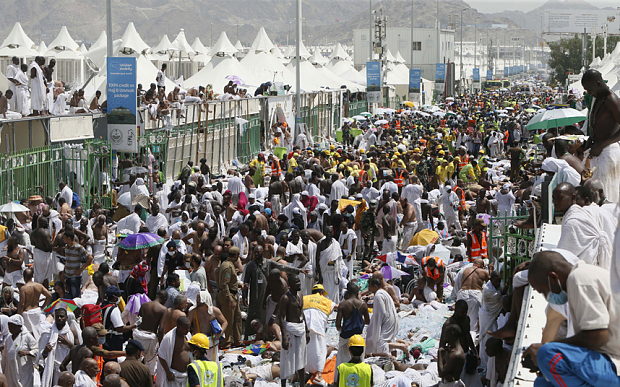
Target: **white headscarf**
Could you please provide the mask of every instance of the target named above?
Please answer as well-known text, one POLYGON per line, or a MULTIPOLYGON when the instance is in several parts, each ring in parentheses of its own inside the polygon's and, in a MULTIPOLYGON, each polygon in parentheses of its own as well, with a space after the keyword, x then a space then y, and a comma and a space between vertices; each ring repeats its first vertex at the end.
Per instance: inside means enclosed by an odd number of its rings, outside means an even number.
POLYGON ((22 316, 18 314, 16 314, 10 317, 9 318, 8 323, 22 327, 24 324, 24 320, 22 316))
POLYGON ((207 291, 200 291, 198 296, 201 303, 207 305, 209 315, 213 314, 213 305, 212 298, 209 292, 207 291))

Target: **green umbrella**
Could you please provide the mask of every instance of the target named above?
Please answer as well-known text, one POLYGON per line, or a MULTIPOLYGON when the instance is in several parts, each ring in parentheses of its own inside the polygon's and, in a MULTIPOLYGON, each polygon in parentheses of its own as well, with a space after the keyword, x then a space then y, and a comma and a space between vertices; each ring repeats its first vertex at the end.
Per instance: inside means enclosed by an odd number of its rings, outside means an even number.
POLYGON ((457 115, 453 112, 450 111, 445 114, 448 115, 456 116, 457 115))
POLYGON ((374 114, 367 112, 363 112, 359 114, 362 116, 369 117, 370 117, 374 114))
POLYGON ((581 112, 571 108, 566 108, 560 109, 547 110, 539 113, 530 120, 526 126, 528 130, 535 130, 555 128, 565 126, 569 126, 579 122, 585 121, 587 117, 581 112))

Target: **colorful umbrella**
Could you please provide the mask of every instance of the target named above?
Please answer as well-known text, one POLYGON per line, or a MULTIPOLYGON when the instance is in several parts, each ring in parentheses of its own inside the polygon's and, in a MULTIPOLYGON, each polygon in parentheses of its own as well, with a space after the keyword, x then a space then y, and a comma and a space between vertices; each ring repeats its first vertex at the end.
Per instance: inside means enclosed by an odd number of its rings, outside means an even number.
POLYGON ((76 310, 78 307, 76 303, 71 299, 57 299, 49 305, 44 309, 44 312, 49 313, 51 313, 57 306, 62 305, 66 306, 66 310, 67 309, 72 312, 76 310))
MULTIPOLYGON (((410 275, 406 272, 402 271, 390 266, 385 266, 380 269, 380 270, 383 275, 384 280, 389 280, 400 277, 410 275)), ((370 278, 372 274, 365 274, 360 277, 362 279, 366 279, 370 278)))
POLYGON ((573 125, 574 124, 580 122, 585 121, 587 117, 584 113, 571 108, 565 108, 563 109, 559 109, 547 110, 534 116, 528 123, 526 126, 528 130, 547 129, 573 125))
POLYGON ((155 234, 149 233, 140 233, 136 234, 128 235, 124 240, 117 245, 126 250, 137 250, 152 247, 163 243, 164 239, 155 234))

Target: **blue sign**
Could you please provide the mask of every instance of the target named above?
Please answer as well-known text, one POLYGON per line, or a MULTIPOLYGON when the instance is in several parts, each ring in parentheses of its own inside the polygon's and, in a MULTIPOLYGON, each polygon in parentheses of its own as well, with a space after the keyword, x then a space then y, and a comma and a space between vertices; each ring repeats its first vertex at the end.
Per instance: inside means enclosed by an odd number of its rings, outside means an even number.
POLYGON ((491 70, 487 70, 487 72, 486 79, 489 80, 493 79, 493 71, 491 70))
POLYGON ((444 63, 436 63, 436 67, 435 82, 438 83, 445 83, 446 73, 446 68, 444 63))
POLYGON ((509 68, 505 66, 503 70, 504 70, 504 76, 508 76, 509 74, 509 68))
POLYGON ((112 57, 107 59, 107 101, 108 139, 111 145, 112 150, 127 152, 138 152, 137 135, 137 106, 136 85, 137 81, 136 68, 136 57, 112 57))
POLYGON ((409 94, 416 93, 420 93, 421 87, 421 69, 410 69, 409 74, 409 94))
POLYGON ((373 103, 381 103, 381 86, 382 88, 381 66, 380 62, 366 62, 367 84, 368 102, 373 103))
POLYGON ((473 81, 475 82, 479 82, 480 80, 480 69, 478 68, 473 68, 473 81))

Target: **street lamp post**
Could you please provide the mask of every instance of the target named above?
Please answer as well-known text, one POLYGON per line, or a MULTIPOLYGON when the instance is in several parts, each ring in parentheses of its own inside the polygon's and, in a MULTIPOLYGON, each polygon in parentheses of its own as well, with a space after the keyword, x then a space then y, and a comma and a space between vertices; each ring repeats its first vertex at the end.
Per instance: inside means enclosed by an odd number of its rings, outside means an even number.
POLYGON ((107 40, 107 56, 109 57, 113 57, 113 47, 112 24, 112 17, 111 13, 112 11, 111 0, 107 0, 106 3, 106 18, 107 40))
POLYGON ((297 15, 296 26, 296 60, 295 58, 296 66, 296 97, 295 101, 296 117, 295 128, 293 138, 296 138, 296 136, 299 131, 299 127, 298 127, 301 122, 300 101, 300 79, 301 75, 300 70, 300 47, 302 36, 302 0, 296 0, 296 11, 297 15))
POLYGON ((480 17, 476 17, 475 20, 475 41, 474 60, 474 68, 478 67, 477 66, 477 22, 479 18, 480 17))
POLYGON ((463 9, 461 9, 460 16, 460 41, 461 39, 460 48, 460 72, 459 83, 461 91, 461 95, 463 91, 463 89, 462 91, 463 85, 464 74, 463 72, 464 68, 463 63, 463 11, 467 10, 467 8, 463 9))

